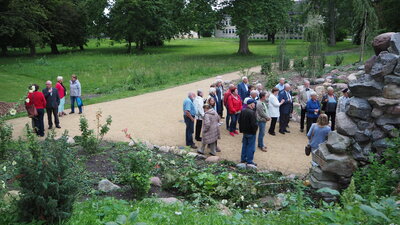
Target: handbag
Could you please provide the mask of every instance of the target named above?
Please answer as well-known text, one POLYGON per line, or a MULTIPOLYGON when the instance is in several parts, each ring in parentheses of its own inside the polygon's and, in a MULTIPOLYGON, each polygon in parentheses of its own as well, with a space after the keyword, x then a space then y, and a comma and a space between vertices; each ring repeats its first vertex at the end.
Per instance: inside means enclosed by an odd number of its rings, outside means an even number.
MULTIPOLYGON (((305 152, 306 156, 309 156, 311 153, 311 146, 312 145, 308 144, 307 145, 305 148, 305 152)), ((310 128, 312 129, 312 132, 311 139, 314 135, 314 125, 310 128)))
POLYGON ((78 107, 82 107, 83 106, 83 102, 81 98, 79 97, 76 98, 76 99, 78 107))
POLYGON ((38 114, 38 113, 36 108, 33 102, 34 96, 34 94, 31 95, 33 95, 32 100, 32 104, 25 104, 25 108, 26 108, 28 115, 29 118, 33 118, 39 115, 38 114))

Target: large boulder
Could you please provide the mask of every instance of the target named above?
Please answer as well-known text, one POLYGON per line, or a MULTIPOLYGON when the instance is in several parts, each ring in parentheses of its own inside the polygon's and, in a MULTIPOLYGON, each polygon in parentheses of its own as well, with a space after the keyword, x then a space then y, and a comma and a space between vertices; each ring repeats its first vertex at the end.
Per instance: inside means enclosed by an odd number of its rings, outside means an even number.
POLYGON ((349 88, 353 96, 364 98, 368 97, 377 96, 381 96, 383 91, 383 85, 380 83, 374 80, 370 75, 366 74, 362 76, 356 81, 349 84, 349 88))
POLYGON ((357 168, 357 164, 355 160, 354 160, 352 156, 346 154, 342 155, 334 154, 330 153, 328 149, 325 144, 320 144, 319 147, 313 156, 313 160, 317 163, 318 163, 322 171, 327 172, 341 176, 350 177, 357 168))
POLYGON ((365 73, 369 74, 371 72, 372 68, 375 63, 377 59, 377 56, 374 55, 365 62, 365 73))
POLYGON ((357 131, 353 137, 356 142, 361 143, 369 142, 370 140, 370 133, 367 129, 366 131, 357 131))
POLYGON ((333 181, 321 181, 317 179, 313 176, 311 174, 310 179, 311 186, 315 189, 319 189, 324 188, 326 187, 334 190, 338 190, 339 186, 337 182, 333 181))
POLYGON ((398 106, 394 106, 388 107, 386 112, 389 114, 396 115, 400 115, 400 105, 396 105, 398 106))
POLYGON ((393 84, 400 85, 400 76, 390 75, 388 75, 384 77, 384 80, 385 84, 393 84))
POLYGON ((385 85, 383 89, 383 97, 390 99, 400 99, 400 86, 399 86, 395 84, 387 84, 389 85, 385 85))
POLYGON ((337 176, 334 174, 327 172, 322 171, 320 167, 318 166, 313 166, 310 170, 310 175, 317 179, 319 181, 337 181, 337 176))
POLYGON ((400 104, 400 99, 389 99, 381 97, 372 97, 368 99, 368 101, 371 105, 375 107, 379 107, 394 106, 400 104))
POLYGON ((391 35, 390 44, 389 52, 390 50, 390 52, 395 54, 400 55, 400 33, 395 33, 391 35))
POLYGON ((109 192, 120 189, 120 187, 119 186, 114 184, 110 181, 108 179, 105 179, 101 180, 98 184, 98 189, 101 191, 105 192, 109 192))
POLYGON ((371 143, 367 144, 366 146, 362 147, 356 142, 352 145, 352 154, 354 159, 358 161, 363 161, 367 162, 370 154, 372 152, 371 147, 371 143))
POLYGON ((349 137, 338 134, 336 131, 334 131, 329 133, 327 143, 326 141, 326 145, 329 151, 332 153, 344 154, 347 150, 348 148, 351 144, 351 140, 349 137))
POLYGON ((399 58, 398 62, 395 68, 394 69, 393 73, 396 75, 400 76, 400 58, 399 58))
POLYGON ((390 146, 386 139, 382 139, 378 140, 374 142, 373 141, 372 147, 378 154, 382 153, 386 148, 390 146))
POLYGON ((347 110, 347 115, 358 118, 366 120, 367 119, 371 116, 372 107, 371 106, 368 102, 367 100, 360 98, 356 97, 352 97, 348 102, 348 105, 345 107, 349 110, 347 110))
POLYGON ((384 51, 382 52, 381 52, 377 58, 375 63, 372 67, 371 72, 369 73, 372 77, 373 78, 380 81, 383 77, 384 76, 393 72, 397 64, 399 57, 400 56, 384 51))
POLYGON ((382 139, 386 137, 386 134, 381 130, 382 129, 376 128, 372 130, 371 133, 371 137, 373 141, 378 141, 376 140, 382 139))
POLYGON ((347 116, 345 112, 339 112, 336 116, 336 128, 338 133, 347 136, 354 136, 356 133, 358 129, 357 130, 357 126, 352 119, 348 116, 347 116))
POLYGON ((371 113, 371 117, 375 118, 375 119, 383 115, 383 111, 379 108, 373 108, 372 112, 371 113))
POLYGON ((393 34, 396 34, 393 32, 387 32, 389 33, 384 33, 379 35, 374 38, 372 45, 374 49, 376 55, 378 55, 383 51, 387 51, 390 46, 391 38, 393 34))
POLYGON ((325 82, 325 78, 318 78, 314 80, 315 84, 321 84, 325 82))
POLYGON ((400 117, 395 115, 383 114, 385 115, 380 116, 375 122, 377 125, 382 126, 389 124, 395 125, 399 125, 400 123, 400 117))

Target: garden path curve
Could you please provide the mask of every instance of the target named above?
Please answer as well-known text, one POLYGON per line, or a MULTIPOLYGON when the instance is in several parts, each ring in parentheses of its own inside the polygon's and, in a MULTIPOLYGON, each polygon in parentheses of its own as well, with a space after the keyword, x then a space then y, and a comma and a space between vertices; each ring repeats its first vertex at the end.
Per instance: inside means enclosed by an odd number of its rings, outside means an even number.
MULTIPOLYGON (((118 141, 128 141, 121 130, 127 128, 135 139, 146 140, 157 145, 184 146, 184 137, 185 125, 183 121, 182 103, 188 92, 201 89, 207 94, 209 85, 216 79, 214 78, 207 79, 159 91, 122 99, 90 105, 84 108, 84 114, 88 119, 91 127, 94 127, 96 110, 101 109, 103 112, 103 116, 112 115, 113 122, 110 131, 105 137, 106 140, 118 141)), ((265 142, 268 148, 268 152, 262 152, 256 149, 255 158, 255 162, 258 163, 259 168, 270 170, 277 170, 287 174, 306 174, 310 165, 310 157, 305 156, 304 151, 304 146, 308 143, 304 133, 300 133, 298 123, 292 123, 290 128, 291 134, 282 135, 278 133, 274 136, 266 135, 265 142)), ((223 151, 217 154, 225 159, 231 160, 236 162, 240 161, 241 143, 241 135, 232 138, 222 124, 221 129, 221 139, 217 143, 223 151)), ((71 136, 79 135, 79 114, 65 116, 60 118, 61 129, 56 131, 61 134, 66 128, 71 136)), ((16 138, 23 135, 23 129, 25 124, 30 122, 30 118, 18 118, 8 121, 14 126, 14 137, 16 138)), ((224 80, 232 80, 237 79, 241 76, 239 72, 234 72, 221 75, 224 80)), ((251 71, 259 71, 261 67, 253 67, 251 71)), ((45 115, 45 125, 47 129, 47 119, 45 115)), ((201 143, 195 143, 199 146, 201 143)))

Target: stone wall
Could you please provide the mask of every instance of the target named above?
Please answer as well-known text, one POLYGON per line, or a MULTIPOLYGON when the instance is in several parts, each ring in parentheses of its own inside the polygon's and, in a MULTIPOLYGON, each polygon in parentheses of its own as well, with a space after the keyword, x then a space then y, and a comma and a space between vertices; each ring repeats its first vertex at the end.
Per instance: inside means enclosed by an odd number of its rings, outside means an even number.
POLYGON ((360 74, 356 79, 349 83, 349 87, 353 97, 348 102, 346 106, 346 112, 339 113, 336 117, 337 130, 330 133, 327 141, 321 144, 316 152, 312 154, 312 159, 320 166, 315 166, 310 169, 310 181, 313 188, 318 188, 327 187, 338 190, 345 188, 349 185, 353 172, 359 167, 367 164, 369 153, 382 153, 388 145, 386 138, 399 136, 397 130, 400 126, 400 33, 386 33, 378 36, 374 39, 373 45, 376 55, 370 58, 365 65, 365 73, 360 74))

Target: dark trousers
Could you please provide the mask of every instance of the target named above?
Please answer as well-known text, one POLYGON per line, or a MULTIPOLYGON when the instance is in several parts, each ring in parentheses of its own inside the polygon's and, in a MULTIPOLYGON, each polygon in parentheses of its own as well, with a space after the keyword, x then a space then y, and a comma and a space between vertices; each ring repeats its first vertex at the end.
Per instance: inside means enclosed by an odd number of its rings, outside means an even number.
POLYGON ((331 130, 333 131, 335 128, 335 124, 336 112, 326 112, 326 114, 328 117, 328 121, 331 121, 331 130))
POLYGON ((202 126, 202 120, 197 119, 196 121, 195 134, 195 139, 198 140, 200 139, 201 132, 202 126))
POLYGON ((290 114, 285 114, 281 113, 280 115, 280 119, 279 123, 280 127, 279 131, 281 132, 285 132, 289 122, 290 116, 290 114))
POLYGON ((273 117, 272 116, 271 121, 270 127, 269 130, 270 135, 271 133, 275 133, 275 128, 277 120, 277 117, 273 117))
POLYGON ((307 117, 307 123, 306 132, 308 133, 310 129, 312 124, 317 122, 317 119, 319 118, 313 118, 307 117))
POLYGON ((231 113, 230 115, 228 111, 227 113, 226 118, 226 129, 229 130, 230 125, 231 113))
MULTIPOLYGON (((301 107, 301 112, 300 125, 300 129, 303 130, 304 130, 304 127, 306 115, 307 112, 305 108, 301 107)), ((308 132, 308 129, 307 130, 308 132)))
POLYGON ((192 121, 189 117, 185 116, 184 115, 184 120, 186 125, 186 129, 185 133, 186 139, 186 145, 189 146, 193 145, 194 144, 193 139, 194 125, 194 121, 192 121))
POLYGON ((223 111, 224 105, 223 107, 223 102, 221 99, 221 101, 216 104, 218 104, 217 109, 218 112, 217 112, 220 117, 222 118, 223 116, 223 111))
POLYGON ((238 119, 240 114, 230 114, 231 121, 230 124, 229 130, 230 132, 234 132, 236 130, 237 124, 238 119))
POLYGON ((37 135, 42 136, 44 136, 44 109, 37 109, 38 115, 36 117, 32 118, 34 129, 37 135))
POLYGON ((242 162, 244 163, 245 162, 249 164, 253 164, 254 162, 253 163, 255 149, 256 139, 256 135, 254 134, 243 134, 242 142, 241 161, 242 162))
POLYGON ((54 118, 55 122, 54 120, 56 126, 59 126, 58 109, 59 108, 46 108, 47 117, 48 119, 48 123, 49 127, 52 127, 53 126, 52 115, 53 113, 54 118))
MULTIPOLYGON (((76 102, 78 97, 76 96, 72 96, 70 97, 71 105, 71 112, 73 112, 74 114, 75 110, 75 100, 76 102)), ((80 106, 78 105, 79 112, 82 113, 82 106, 80 106)))

